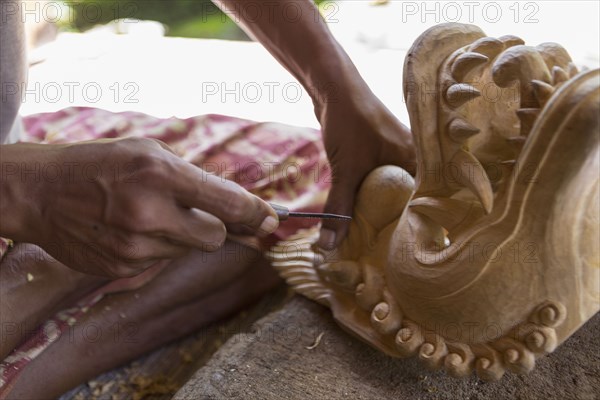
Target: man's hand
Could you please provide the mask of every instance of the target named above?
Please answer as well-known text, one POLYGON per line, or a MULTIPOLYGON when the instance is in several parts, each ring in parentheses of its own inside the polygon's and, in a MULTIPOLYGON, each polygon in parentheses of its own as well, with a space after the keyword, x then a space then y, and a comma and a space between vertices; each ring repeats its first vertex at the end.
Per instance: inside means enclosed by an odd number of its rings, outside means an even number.
MULTIPOLYGON (((333 169, 333 185, 326 206, 326 212, 349 215, 352 211, 354 197, 361 182, 370 171, 384 164, 398 164, 413 173, 415 167, 415 157, 412 136, 409 130, 399 122, 371 92, 346 53, 332 35, 320 15, 312 0, 258 0, 250 4, 243 0, 213 0, 229 15, 234 17, 249 35, 261 42, 279 62, 294 75, 312 97, 317 117, 322 125, 326 150, 333 169), (291 20, 285 11, 290 7, 297 11, 297 18, 291 20)), ((348 228, 347 224, 325 220, 319 243, 324 248, 336 247, 345 236, 348 228)))
MULTIPOLYGON (((363 180, 372 170, 383 165, 399 165, 413 174, 416 166, 414 148, 411 133, 371 92, 365 85, 358 87, 354 84, 362 80, 357 73, 352 84, 341 87, 335 98, 329 96, 329 102, 316 108, 317 116, 322 126, 324 142, 332 170, 332 186, 325 207, 325 212, 344 215, 352 215, 354 199, 363 180)), ((349 227, 348 221, 324 220, 318 244, 322 249, 331 250, 337 246, 346 235, 349 227)))
POLYGON ((222 247, 228 229, 266 235, 278 227, 277 215, 268 204, 232 182, 214 176, 186 162, 177 156, 163 143, 155 140, 130 138, 119 140, 103 140, 64 145, 17 144, 0 146, 2 164, 0 218, 0 235, 20 241, 38 244, 55 258, 71 268, 87 273, 115 277, 133 276, 162 260, 171 259, 183 255, 191 246, 210 252, 222 247))

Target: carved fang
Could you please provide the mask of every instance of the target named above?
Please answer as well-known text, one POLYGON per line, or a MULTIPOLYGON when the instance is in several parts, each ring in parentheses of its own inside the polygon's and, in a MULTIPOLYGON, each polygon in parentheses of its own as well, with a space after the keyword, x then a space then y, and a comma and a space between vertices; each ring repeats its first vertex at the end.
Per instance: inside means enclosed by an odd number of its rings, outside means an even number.
POLYGON ((523 136, 517 136, 509 138, 506 139, 507 143, 517 150, 520 151, 523 147, 525 143, 527 138, 523 136))
POLYGON ((500 87, 507 88, 513 85, 515 81, 519 82, 520 103, 522 107, 538 107, 539 105, 534 95, 530 82, 533 80, 538 80, 549 83, 551 82, 551 75, 544 60, 538 51, 532 47, 519 45, 511 48, 503 52, 496 60, 492 69, 492 76, 495 83, 500 87))
POLYGON ((497 39, 503 43, 504 43, 505 47, 508 48, 519 45, 524 45, 525 43, 522 39, 516 36, 512 35, 505 35, 500 37, 497 39))
POLYGON ((458 143, 462 143, 469 138, 480 132, 480 130, 465 120, 461 118, 456 118, 449 124, 449 135, 452 140, 458 143))
POLYGON ((536 48, 540 53, 544 59, 549 69, 551 69, 555 66, 560 66, 558 67, 565 68, 572 61, 570 56, 566 50, 560 45, 556 43, 548 42, 536 46, 536 48))
POLYGON ((480 96, 481 94, 477 89, 470 85, 465 83, 457 83, 450 86, 446 92, 446 100, 454 109, 459 107, 468 101, 480 96))
POLYGON ((499 86, 505 88, 513 84, 517 80, 523 84, 527 84, 533 80, 538 80, 549 83, 551 77, 545 62, 540 54, 535 48, 527 46, 517 46, 503 52, 494 63, 492 70, 493 81, 499 86))
POLYGON ((486 56, 490 59, 495 58, 504 48, 504 44, 499 40, 495 38, 488 37, 484 37, 474 42, 469 48, 470 52, 474 52, 482 54, 486 56))
POLYGON ((554 85, 556 85, 564 82, 568 80, 569 78, 566 72, 561 68, 555 65, 552 69, 552 81, 554 85))
POLYGON ((516 111, 518 117, 520 121, 520 136, 527 136, 531 130, 532 126, 533 126, 540 112, 540 108, 523 108, 516 111))
POLYGON ((458 167, 457 176, 451 177, 456 179, 456 182, 468 188, 471 192, 475 194, 483 206, 488 215, 493 207, 493 193, 490 181, 483 167, 473 155, 461 149, 454 156, 451 163, 458 167))
POLYGON ((533 80, 531 83, 533 88, 534 94, 541 108, 544 104, 548 101, 552 95, 554 91, 554 87, 547 83, 539 80, 533 80))
POLYGON ((461 224, 467 217, 470 213, 473 207, 473 203, 463 201, 449 198, 422 197, 414 200, 409 204, 411 210, 426 216, 447 230, 451 231, 461 224))
POLYGON ((476 67, 485 63, 489 60, 485 55, 474 52, 468 52, 461 55, 457 58, 453 64, 451 69, 451 73, 454 79, 459 82, 463 81, 465 76, 476 67))
POLYGON ((567 72, 569 77, 571 78, 577 74, 579 72, 578 69, 573 62, 569 62, 567 68, 567 72))

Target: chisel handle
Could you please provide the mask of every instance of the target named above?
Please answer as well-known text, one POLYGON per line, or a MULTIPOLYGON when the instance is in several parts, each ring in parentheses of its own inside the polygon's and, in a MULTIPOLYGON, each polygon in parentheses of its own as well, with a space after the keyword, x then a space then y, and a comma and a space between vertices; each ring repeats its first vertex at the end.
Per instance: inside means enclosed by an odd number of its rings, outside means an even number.
POLYGON ((278 217, 279 221, 284 221, 288 219, 289 217, 289 209, 283 206, 271 203, 268 204, 275 210, 275 211, 278 217))

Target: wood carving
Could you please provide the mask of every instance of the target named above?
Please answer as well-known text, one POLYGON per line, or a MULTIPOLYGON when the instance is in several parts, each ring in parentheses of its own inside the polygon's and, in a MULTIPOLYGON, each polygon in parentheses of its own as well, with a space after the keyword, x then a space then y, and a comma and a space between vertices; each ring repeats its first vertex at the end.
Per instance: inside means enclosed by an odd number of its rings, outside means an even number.
POLYGON ((473 25, 445 24, 431 28, 416 40, 405 61, 404 90, 418 153, 418 171, 415 179, 399 167, 385 166, 374 170, 363 183, 356 204, 350 233, 333 258, 314 247, 317 231, 304 231, 274 247, 270 254, 274 266, 296 291, 331 308, 334 316, 341 326, 387 354, 397 357, 417 356, 431 368, 442 368, 457 378, 475 373, 484 380, 499 380, 506 370, 525 374, 533 368, 537 358, 552 351, 600 309, 599 154, 600 70, 579 72, 562 46, 549 42, 532 48, 515 36, 492 38, 473 25))

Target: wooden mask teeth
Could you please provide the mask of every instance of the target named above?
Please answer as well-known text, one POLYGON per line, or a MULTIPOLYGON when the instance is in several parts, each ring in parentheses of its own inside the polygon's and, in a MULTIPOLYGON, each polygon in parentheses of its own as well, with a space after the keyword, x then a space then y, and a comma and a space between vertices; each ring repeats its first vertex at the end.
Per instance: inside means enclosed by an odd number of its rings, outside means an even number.
POLYGON ((470 153, 461 149, 454 156, 451 163, 457 167, 457 176, 453 177, 459 184, 469 189, 478 198, 487 214, 491 213, 493 206, 493 193, 490 181, 483 167, 477 159, 470 153))
POLYGON ((570 78, 571 78, 578 74, 578 69, 574 63, 573 62, 569 62, 567 68, 567 73, 570 78))
POLYGON ((508 48, 519 45, 524 45, 525 43, 522 39, 516 36, 512 35, 505 35, 498 38, 498 40, 502 42, 505 46, 505 48, 508 48))
POLYGON ((492 68, 492 74, 494 82, 500 87, 507 88, 517 80, 522 85, 528 85, 533 80, 537 80, 549 83, 551 80, 551 75, 542 56, 535 48, 527 46, 518 46, 504 51, 496 60, 492 68))
POLYGON ((482 54, 486 56, 490 59, 494 58, 503 51, 505 47, 504 43, 499 40, 495 38, 487 37, 476 40, 469 48, 469 51, 482 54))
POLYGON ((507 143, 513 147, 516 150, 520 152, 523 147, 525 143, 527 138, 524 136, 516 136, 514 137, 508 138, 506 139, 507 143))
POLYGON ((466 52, 456 58, 456 59, 452 65, 451 70, 452 77, 458 82, 462 82, 467 74, 474 69, 479 66, 485 63, 489 60, 487 56, 476 52, 466 52))
POLYGON ((468 101, 478 97, 482 94, 477 89, 470 85, 465 83, 457 83, 452 85, 447 89, 446 94, 446 99, 449 104, 452 108, 457 108, 459 107, 468 101))
POLYGON ((521 108, 516 111, 518 117, 520 121, 520 136, 527 136, 530 132, 540 112, 540 108, 521 108))
POLYGON ((414 200, 409 204, 411 210, 426 216, 447 230, 451 231, 461 224, 467 218, 473 207, 473 203, 463 201, 449 198, 433 197, 422 197, 414 200))
POLYGON ((552 81, 555 86, 564 82, 568 80, 569 78, 566 72, 561 68, 555 65, 552 69, 552 81))
POLYGON ((549 69, 551 69, 555 66, 558 66, 566 70, 568 64, 572 61, 570 56, 564 47, 557 43, 551 42, 546 42, 540 44, 535 47, 544 59, 549 69))
POLYGON ((448 133, 452 140, 458 143, 462 143, 471 137, 479 133, 481 130, 474 126, 464 119, 462 118, 456 118, 449 124, 448 133))
POLYGON ((533 89, 534 94, 541 108, 549 100, 555 90, 553 86, 545 82, 538 80, 532 80, 531 82, 533 89))

